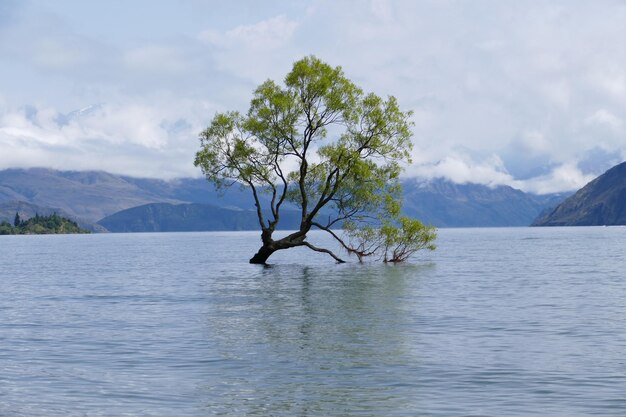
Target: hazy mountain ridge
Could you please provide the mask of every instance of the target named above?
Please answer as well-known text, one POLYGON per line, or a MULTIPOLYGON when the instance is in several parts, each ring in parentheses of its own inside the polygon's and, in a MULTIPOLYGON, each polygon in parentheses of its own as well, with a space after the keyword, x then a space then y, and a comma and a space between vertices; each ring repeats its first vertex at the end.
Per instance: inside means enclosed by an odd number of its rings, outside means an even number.
POLYGON ((476 184, 457 184, 443 179, 425 180, 412 179, 403 182, 404 192, 404 201, 403 210, 406 214, 417 218, 428 224, 432 224, 441 227, 482 227, 505 226, 528 226, 542 211, 555 206, 565 198, 566 194, 535 195, 507 186, 500 186, 492 187, 476 184))
MULTIPOLYGON (((22 201, 44 208, 56 207, 67 216, 83 224, 93 224, 102 220, 101 225, 109 224, 103 220, 128 209, 165 202, 169 205, 152 206, 150 215, 146 208, 128 212, 113 218, 116 222, 132 222, 128 216, 133 213, 137 216, 134 228, 156 231, 171 228, 158 222, 164 222, 167 213, 176 218, 181 210, 199 210, 199 207, 185 209, 181 204, 200 204, 222 209, 219 216, 225 216, 225 209, 235 210, 233 216, 241 216, 240 210, 254 210, 253 201, 248 191, 235 186, 219 192, 203 178, 185 178, 168 181, 156 179, 130 177, 98 171, 58 171, 50 169, 35 168, 31 169, 9 169, 0 171, 0 203, 22 201)), ((560 195, 536 196, 505 186, 490 187, 477 184, 457 184, 441 179, 428 180, 404 179, 403 183, 404 189, 404 212, 425 222, 440 227, 527 226, 543 211, 558 204, 564 197, 560 195)), ((257 220, 252 216, 253 220, 243 220, 230 226, 258 228, 257 220)), ((128 227, 118 224, 112 229, 119 230, 128 227)), ((266 203, 270 196, 261 194, 261 199, 266 203)), ((198 216, 198 227, 203 224, 198 216)), ((189 225, 180 225, 190 231, 189 225)))
POLYGON ((94 223, 105 217, 122 210, 151 203, 201 203, 242 208, 254 208, 249 195, 239 192, 237 186, 219 193, 203 178, 189 178, 167 181, 157 179, 137 178, 112 174, 100 171, 60 171, 42 168, 31 169, 9 169, 0 171, 0 202, 21 201, 44 207, 57 207, 75 218, 94 223))
MULTIPOLYGON (((213 205, 192 203, 188 204, 151 203, 118 212, 101 220, 97 223, 111 232, 160 232, 183 231, 217 231, 240 230, 255 230, 260 228, 255 210, 231 209, 213 205)), ((300 219, 299 212, 292 210, 283 210, 281 214, 279 229, 293 229, 298 226, 300 219)))
POLYGON ((554 209, 537 218, 533 223, 534 226, 581 226, 604 225, 626 225, 626 162, 615 166, 586 185, 554 209))
POLYGON ((44 207, 57 207, 74 217, 89 222, 95 222, 108 215, 124 209, 152 202, 162 201, 175 202, 179 201, 155 194, 140 188, 119 176, 103 172, 89 171, 84 172, 64 171, 37 168, 28 170, 18 169, 12 169, 0 171, 0 202, 15 201, 23 201, 44 207))

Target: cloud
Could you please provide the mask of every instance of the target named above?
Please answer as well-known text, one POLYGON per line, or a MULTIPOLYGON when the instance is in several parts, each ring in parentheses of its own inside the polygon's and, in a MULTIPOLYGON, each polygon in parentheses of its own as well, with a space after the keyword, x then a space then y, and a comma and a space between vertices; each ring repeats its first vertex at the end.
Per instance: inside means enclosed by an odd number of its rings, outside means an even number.
POLYGON ((535 130, 530 131, 522 132, 520 137, 518 141, 518 149, 524 153, 528 153, 532 155, 545 154, 550 152, 551 148, 551 145, 543 132, 535 130))
POLYGON ((249 25, 241 25, 222 33, 214 30, 208 30, 201 33, 200 38, 205 41, 222 48, 242 47, 248 49, 256 49, 269 50, 279 48, 289 41, 297 27, 297 23, 288 19, 285 15, 281 15, 249 25))
POLYGON ((97 39, 81 35, 71 30, 67 22, 63 18, 40 11, 35 11, 28 8, 29 3, 25 2, 24 8, 15 8, 13 20, 0 34, 0 52, 3 56, 0 61, 8 61, 9 65, 19 62, 27 68, 37 71, 43 74, 69 74, 77 75, 88 69, 100 75, 102 71, 93 71, 103 64, 108 64, 115 59, 111 54, 111 49, 97 39))
POLYGON ((538 194, 543 194, 567 191, 574 191, 581 188, 595 178, 595 175, 586 175, 575 165, 571 163, 567 163, 559 166, 546 175, 533 178, 519 183, 518 185, 520 189, 538 194))
POLYGON ((514 179, 506 170, 501 159, 496 155, 491 155, 483 160, 478 162, 474 161, 471 157, 459 153, 455 153, 445 157, 439 161, 433 164, 423 164, 411 167, 410 174, 424 178, 432 179, 435 178, 445 178, 457 183, 478 183, 492 186, 503 185, 518 185, 514 179))
POLYGON ((610 65, 597 67, 588 76, 591 84, 599 88, 599 90, 622 102, 626 99, 626 70, 614 64, 608 64, 610 65))
POLYGON ((124 63, 131 69, 143 73, 155 73, 165 72, 179 75, 189 70, 188 61, 178 48, 172 46, 158 45, 145 45, 127 50, 124 54, 124 63))
POLYGON ((592 115, 585 119, 585 123, 588 125, 597 125, 609 127, 611 129, 616 130, 620 130, 623 124, 623 120, 618 117, 609 111, 605 109, 600 109, 595 111, 592 115))
POLYGON ((469 183, 485 184, 492 187, 505 185, 525 191, 537 194, 544 194, 577 190, 595 178, 594 174, 585 173, 574 163, 566 163, 556 166, 547 173, 522 180, 516 179, 507 172, 502 160, 496 154, 477 162, 466 155, 458 154, 448 156, 434 164, 426 164, 412 167, 410 171, 411 175, 427 179, 444 178, 460 184, 469 183))
POLYGON ((257 83, 261 82, 269 77, 274 77, 281 73, 285 73, 294 59, 292 53, 284 53, 289 46, 298 27, 298 23, 283 15, 279 15, 250 25, 241 25, 222 32, 213 29, 202 31, 198 38, 214 48, 213 53, 220 70, 228 72, 257 83))
POLYGON ((371 0, 370 5, 371 10, 372 14, 382 21, 389 22, 394 20, 394 15, 391 3, 389 0, 371 0))
POLYGON ((27 2, 0 2, 0 146, 12 152, 0 154, 0 167, 51 164, 73 168, 93 166, 142 175, 169 176, 189 173, 197 134, 217 110, 246 110, 254 87, 269 77, 280 82, 295 60, 313 53, 332 65, 342 65, 346 75, 366 90, 397 97, 402 108, 414 110, 414 166, 408 168, 407 175, 444 176, 455 181, 506 184, 537 191, 571 189, 626 157, 626 41, 622 35, 626 22, 626 3, 618 0, 553 0, 541 2, 447 1, 376 0, 358 1, 305 0, 301 2, 244 2, 244 6, 210 5, 184 0, 174 7, 164 3, 140 3, 143 7, 150 4, 149 19, 129 18, 144 13, 139 5, 114 2, 102 7, 59 0, 49 7, 27 2), (56 116, 97 103, 104 103, 95 111, 58 127, 56 116))
POLYGON ((15 167, 43 166, 59 169, 96 169, 132 175, 168 178, 199 175, 192 162, 198 146, 197 135, 203 125, 203 116, 209 109, 208 103, 190 102, 138 104, 135 99, 125 103, 96 105, 65 115, 52 108, 6 109, 0 120, 0 166, 15 167))
POLYGON ((88 48, 76 40, 70 38, 66 39, 58 38, 39 39, 35 44, 33 44, 32 58, 35 64, 45 69, 58 71, 70 69, 82 65, 84 62, 87 54, 88 48))

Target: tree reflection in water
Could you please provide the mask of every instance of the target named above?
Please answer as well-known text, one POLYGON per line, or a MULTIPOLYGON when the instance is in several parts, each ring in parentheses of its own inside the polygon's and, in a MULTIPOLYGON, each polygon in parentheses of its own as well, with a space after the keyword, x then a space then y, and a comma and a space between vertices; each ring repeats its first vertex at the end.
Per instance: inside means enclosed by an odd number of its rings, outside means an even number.
POLYGON ((346 413, 375 414, 384 409, 390 413, 414 408, 409 404, 416 399, 406 395, 406 384, 400 384, 402 374, 414 372, 419 361, 405 336, 410 320, 406 312, 415 310, 415 293, 418 289, 419 272, 424 266, 408 265, 396 266, 351 264, 343 266, 314 266, 278 265, 262 269, 259 275, 237 288, 227 298, 230 304, 221 306, 219 324, 214 323, 214 335, 220 340, 218 347, 228 359, 220 374, 220 388, 213 387, 209 408, 229 414, 234 410, 249 415, 329 415, 346 413))

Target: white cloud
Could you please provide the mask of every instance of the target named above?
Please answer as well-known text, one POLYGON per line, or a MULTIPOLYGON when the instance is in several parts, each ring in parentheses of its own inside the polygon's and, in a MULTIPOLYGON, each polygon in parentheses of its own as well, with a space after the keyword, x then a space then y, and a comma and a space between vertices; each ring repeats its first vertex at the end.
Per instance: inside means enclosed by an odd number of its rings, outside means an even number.
POLYGON ((35 46, 35 50, 33 56, 34 61, 39 65, 45 68, 49 68, 55 70, 64 70, 80 64, 83 58, 84 54, 79 45, 73 45, 69 39, 64 40, 60 39, 41 39, 35 46))
POLYGON ((394 19, 392 6, 390 0, 371 0, 370 5, 371 10, 374 16, 379 19, 385 22, 390 22, 394 19))
POLYGON ((539 194, 544 194, 565 191, 575 191, 582 187, 595 178, 595 175, 584 175, 575 164, 569 163, 558 166, 548 174, 525 181, 518 184, 522 190, 539 194))
POLYGON ((251 81, 258 84, 269 77, 281 77, 288 69, 291 62, 295 60, 292 53, 287 52, 299 23, 289 19, 284 14, 249 25, 241 25, 226 31, 222 32, 211 29, 201 32, 198 38, 214 48, 213 54, 219 69, 251 81))
POLYGON ((540 86, 540 89, 549 103, 560 107, 566 110, 569 106, 571 101, 571 91, 567 81, 560 79, 562 80, 550 81, 546 82, 540 86))
POLYGON ((295 21, 289 20, 285 15, 281 15, 249 25, 241 25, 224 32, 220 32, 215 30, 209 30, 205 31, 200 34, 200 39, 210 43, 221 48, 238 48, 270 50, 278 48, 289 42, 298 25, 295 21))
POLYGON ((586 119, 585 121, 587 125, 597 125, 606 126, 614 130, 618 130, 622 127, 623 123, 621 119, 611 112, 605 109, 599 109, 586 119))
POLYGON ((125 52, 124 59, 126 65, 132 70, 150 73, 157 72, 167 72, 176 74, 180 74, 188 69, 188 63, 177 48, 161 45, 148 45, 130 49, 125 52))
POLYGON ((445 157, 434 164, 424 164, 411 167, 410 174, 425 178, 445 178, 461 184, 466 183, 478 183, 493 186, 514 184, 515 180, 507 173, 502 161, 497 155, 492 155, 478 163, 468 156, 458 153, 454 153, 445 157))
POLYGON ((199 175, 192 163, 194 154, 198 147, 197 135, 204 125, 203 117, 210 108, 208 103, 186 101, 188 102, 139 104, 131 99, 128 103, 104 104, 71 115, 68 120, 60 122, 63 115, 51 108, 34 109, 30 117, 21 109, 12 109, 0 116, 0 166, 14 167, 44 166, 59 169, 94 169, 134 175, 167 178, 199 175))
POLYGON ((592 84, 600 89, 600 91, 607 93, 608 95, 621 101, 626 100, 626 70, 613 64, 607 67, 594 68, 589 77, 592 84))
POLYGON ((520 140, 517 142, 519 145, 518 149, 523 152, 533 155, 543 154, 551 152, 551 144, 549 140, 547 140, 546 136, 543 132, 536 130, 531 130, 529 131, 522 132, 520 140))
POLYGON ((548 173, 523 180, 516 179, 508 173, 502 161, 496 154, 478 162, 466 155, 456 153, 448 156, 434 164, 427 164, 411 167, 410 172, 412 176, 429 179, 444 178, 460 184, 469 183, 485 184, 492 187, 506 185, 528 192, 539 194, 544 194, 568 191, 574 191, 582 187, 595 178, 595 174, 584 174, 575 163, 565 163, 557 166, 548 173))
POLYGON ((487 51, 496 51, 501 49, 506 46, 505 42, 503 40, 499 39, 487 39, 485 40, 481 40, 476 43, 475 42, 475 47, 482 50, 487 51))

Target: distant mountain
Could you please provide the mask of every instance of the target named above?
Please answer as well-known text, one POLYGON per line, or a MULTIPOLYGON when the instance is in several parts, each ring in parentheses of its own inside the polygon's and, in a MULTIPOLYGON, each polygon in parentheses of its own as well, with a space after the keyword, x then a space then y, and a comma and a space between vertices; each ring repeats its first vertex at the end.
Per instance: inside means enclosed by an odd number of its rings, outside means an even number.
MULTIPOLYGON (((255 210, 232 209, 203 204, 180 204, 176 205, 165 203, 153 203, 124 210, 102 219, 99 224, 112 232, 155 232, 188 231, 251 230, 259 229, 258 219, 255 210)), ((295 229, 299 223, 299 212, 291 210, 281 212, 282 218, 280 223, 281 229, 295 229)))
POLYGON ((97 171, 59 171, 50 169, 34 168, 32 169, 9 169, 0 171, 0 202, 19 201, 27 202, 38 206, 59 208, 74 219, 79 219, 85 222, 95 222, 109 215, 125 209, 155 202, 180 203, 200 203, 244 209, 254 208, 252 201, 247 193, 243 193, 235 186, 222 193, 218 192, 203 178, 194 179, 190 178, 170 181, 128 177, 97 171))
MULTIPOLYGON (((153 195, 184 202, 204 204, 210 204, 222 207, 245 209, 254 209, 254 203, 248 190, 242 190, 239 186, 235 185, 228 189, 217 191, 214 189, 213 185, 209 184, 205 178, 184 178, 167 181, 151 179, 127 177, 123 176, 124 180, 142 190, 149 192, 153 195)), ((269 202, 269 196, 265 195, 260 195, 261 202, 269 202)))
MULTIPOLYGON (((132 208, 155 203, 166 203, 174 206, 182 204, 204 204, 237 211, 254 209, 253 201, 248 191, 235 186, 221 192, 216 191, 204 178, 186 178, 169 181, 124 176, 96 171, 60 171, 38 168, 34 169, 9 169, 0 171, 0 204, 19 201, 45 208, 52 208, 82 225, 93 224, 116 213, 132 208)), ((536 196, 506 186, 492 187, 475 184, 457 184, 441 179, 427 181, 423 180, 409 179, 403 180, 405 214, 421 219, 426 223, 442 227, 526 226, 544 210, 555 206, 564 199, 563 195, 536 196)), ((145 212, 136 210, 139 222, 146 218, 145 212)), ((261 202, 268 203, 268 194, 261 194, 261 202)), ((157 226, 142 225, 142 230, 153 229, 157 226)), ((284 209, 295 209, 286 203, 284 209)), ((258 225, 254 221, 251 228, 256 229, 258 225)), ((163 209, 159 212, 161 216, 168 211, 163 209)), ((173 217, 177 211, 170 211, 173 217)))
POLYGON ((553 210, 536 219, 533 223, 534 226, 580 226, 603 225, 626 225, 626 161, 612 168, 585 186, 573 195, 564 201, 553 210))
POLYGON ((45 169, 8 169, 0 172, 0 202, 7 201, 23 201, 40 206, 60 208, 74 217, 89 221, 94 222, 108 215, 123 209, 157 201, 164 201, 177 202, 177 200, 161 196, 140 188, 121 177, 103 172, 70 172, 45 169))
POLYGON ((60 128, 67 125, 71 122, 80 119, 98 112, 102 110, 103 106, 102 104, 94 104, 77 110, 71 111, 70 113, 64 114, 59 113, 56 117, 55 121, 60 128))
POLYGON ((405 214, 419 219, 425 223, 434 225, 438 227, 484 227, 507 226, 527 226, 546 208, 553 207, 565 198, 566 194, 535 195, 526 193, 508 186, 491 187, 477 184, 457 184, 443 179, 423 180, 414 179, 403 181, 404 197, 403 210, 405 214))

